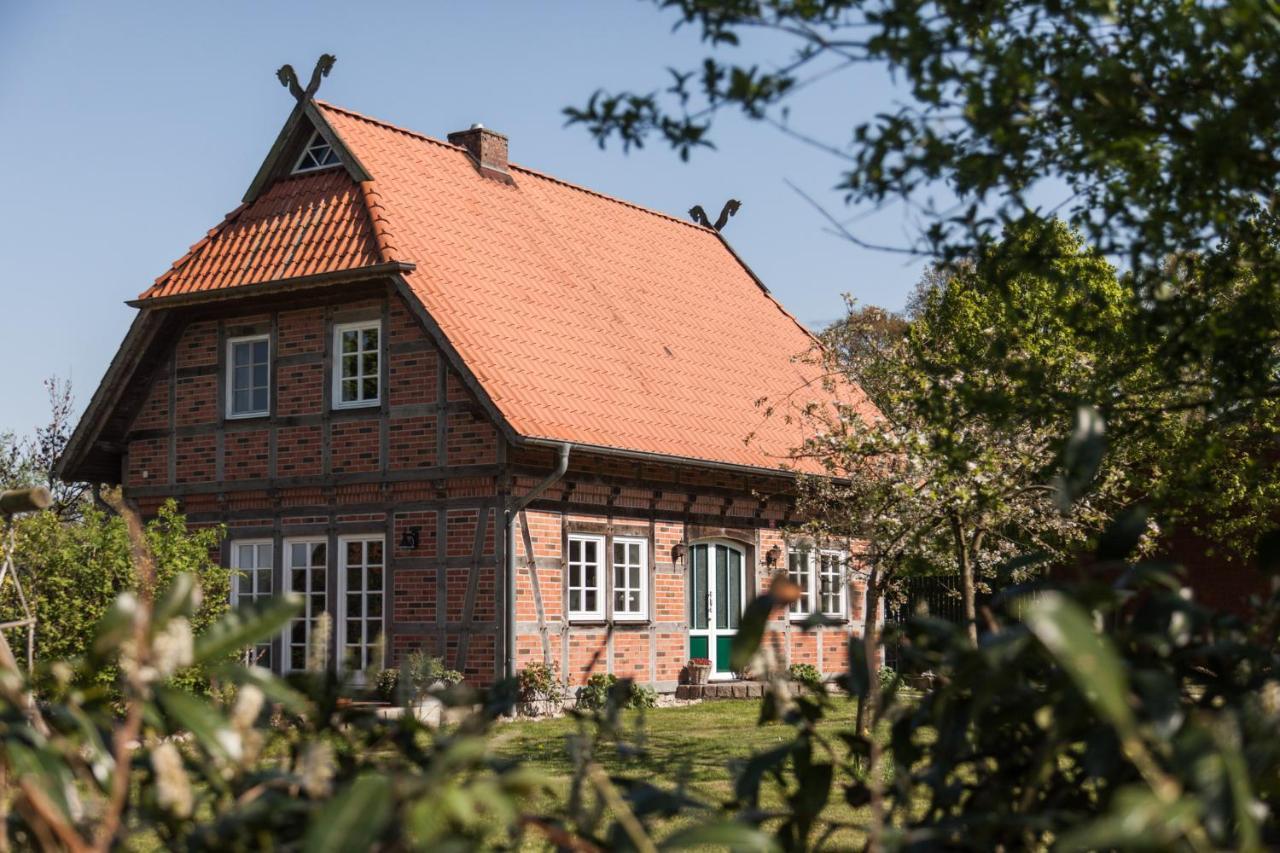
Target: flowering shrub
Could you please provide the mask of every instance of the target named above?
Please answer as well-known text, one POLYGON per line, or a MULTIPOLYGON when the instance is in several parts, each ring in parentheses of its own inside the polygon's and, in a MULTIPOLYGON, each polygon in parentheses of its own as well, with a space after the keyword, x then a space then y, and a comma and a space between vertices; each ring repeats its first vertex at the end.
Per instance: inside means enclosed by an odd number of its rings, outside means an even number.
POLYGON ((524 702, 536 702, 559 703, 564 701, 566 689, 558 674, 557 667, 540 662, 532 662, 519 672, 517 678, 518 697, 524 702))

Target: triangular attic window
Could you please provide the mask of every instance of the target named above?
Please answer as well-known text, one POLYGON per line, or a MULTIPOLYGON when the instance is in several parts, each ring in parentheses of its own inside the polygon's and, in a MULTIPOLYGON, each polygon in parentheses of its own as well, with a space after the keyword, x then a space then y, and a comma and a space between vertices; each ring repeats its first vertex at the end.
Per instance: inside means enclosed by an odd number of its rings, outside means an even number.
POLYGON ((340 164, 340 159, 332 147, 319 132, 315 131, 293 171, 294 174, 322 169, 340 164))

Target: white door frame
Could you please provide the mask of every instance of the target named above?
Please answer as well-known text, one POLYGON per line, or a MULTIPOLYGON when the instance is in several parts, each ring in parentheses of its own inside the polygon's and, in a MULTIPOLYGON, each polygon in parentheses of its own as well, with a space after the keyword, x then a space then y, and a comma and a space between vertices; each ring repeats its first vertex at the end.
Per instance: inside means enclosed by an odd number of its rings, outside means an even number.
MULTIPOLYGON (((292 545, 302 545, 308 547, 308 553, 311 546, 323 544, 326 550, 323 571, 326 577, 324 596, 326 604, 325 611, 332 617, 333 613, 328 604, 331 600, 332 591, 328 589, 327 577, 329 562, 333 557, 328 537, 324 536, 300 536, 283 538, 281 560, 283 571, 282 582, 280 588, 282 593, 298 592, 303 598, 303 610, 289 621, 284 630, 282 648, 281 672, 286 673, 297 670, 292 665, 292 634, 295 622, 302 620, 305 624, 305 648, 309 651, 312 640, 312 622, 319 616, 311 612, 312 589, 294 590, 292 582, 292 572, 296 568, 292 562, 292 545)), ((307 566, 308 572, 315 567, 307 566)))
MULTIPOLYGON (((717 538, 701 540, 691 544, 688 550, 688 580, 692 584, 693 551, 700 547, 706 547, 708 551, 707 578, 707 628, 694 629, 690 620, 689 637, 707 637, 708 657, 712 663, 710 680, 732 680, 736 678, 734 671, 719 672, 718 637, 735 634, 738 629, 716 629, 715 619, 718 600, 714 556, 716 546, 723 546, 739 555, 739 566, 741 595, 740 606, 744 609, 748 597, 745 546, 733 540, 717 538)), ((739 620, 742 614, 741 609, 738 614, 739 620)))
MULTIPOLYGON (((336 668, 340 673, 346 669, 347 598, 349 594, 348 581, 347 545, 352 542, 377 542, 382 545, 382 615, 378 617, 379 636, 386 637, 382 629, 385 623, 387 597, 386 593, 387 577, 386 565, 387 559, 385 534, 368 533, 343 535, 338 537, 338 557, 336 617, 336 668)), ((365 683, 368 670, 353 670, 351 674, 354 682, 358 684, 365 683)), ((379 669, 385 664, 385 660, 373 662, 371 669, 379 669)), ((361 619, 366 622, 371 621, 367 616, 362 615, 361 619)), ((362 601, 368 593, 361 591, 362 601)), ((387 651, 384 645, 383 654, 387 651)))

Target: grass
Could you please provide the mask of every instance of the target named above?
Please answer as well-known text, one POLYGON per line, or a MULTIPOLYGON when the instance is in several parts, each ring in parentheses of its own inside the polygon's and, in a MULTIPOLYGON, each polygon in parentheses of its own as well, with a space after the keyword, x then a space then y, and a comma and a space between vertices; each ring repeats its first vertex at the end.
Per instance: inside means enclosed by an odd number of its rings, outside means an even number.
MULTIPOLYGON (((596 758, 610 775, 643 780, 670 790, 682 784, 686 793, 713 806, 732 800, 734 775, 731 766, 792 739, 794 731, 789 725, 774 723, 757 726, 760 704, 757 700, 726 700, 681 707, 653 709, 643 713, 642 728, 631 730, 640 720, 640 712, 627 712, 624 720, 644 749, 638 753, 614 748, 602 748, 596 758)), ((570 717, 503 724, 492 733, 491 748, 499 755, 519 759, 545 773, 557 797, 567 796, 573 770, 567 739, 578 732, 578 722, 570 717)), ((852 730, 857 703, 836 698, 831 712, 819 726, 819 731, 833 737, 837 731, 852 730)), ((838 822, 860 821, 867 816, 843 803, 841 781, 849 781, 838 775, 823 817, 838 822)), ((762 789, 762 806, 767 808, 781 804, 782 793, 768 781, 762 789)), ((678 818, 659 825, 659 838, 691 820, 678 818)), ((832 837, 830 846, 840 848, 853 845, 858 839, 847 831, 844 838, 832 837)), ((843 747, 836 743, 839 757, 844 758, 843 747)), ((824 760, 816 750, 815 760, 824 760)))

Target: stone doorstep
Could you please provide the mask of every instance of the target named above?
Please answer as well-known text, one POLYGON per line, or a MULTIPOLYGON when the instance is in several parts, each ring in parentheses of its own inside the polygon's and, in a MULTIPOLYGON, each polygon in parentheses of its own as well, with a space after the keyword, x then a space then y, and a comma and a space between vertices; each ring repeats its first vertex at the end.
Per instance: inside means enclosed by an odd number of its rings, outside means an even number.
POLYGON ((765 686, 763 682, 753 681, 731 681, 729 682, 713 682, 705 684, 683 684, 678 686, 675 695, 677 699, 700 699, 707 700, 730 699, 760 699, 763 695, 765 686))

